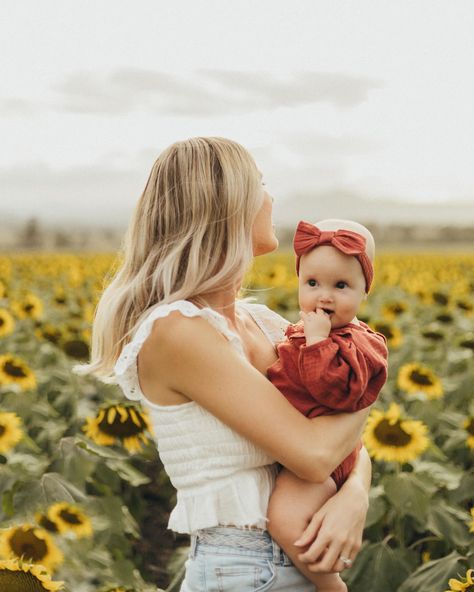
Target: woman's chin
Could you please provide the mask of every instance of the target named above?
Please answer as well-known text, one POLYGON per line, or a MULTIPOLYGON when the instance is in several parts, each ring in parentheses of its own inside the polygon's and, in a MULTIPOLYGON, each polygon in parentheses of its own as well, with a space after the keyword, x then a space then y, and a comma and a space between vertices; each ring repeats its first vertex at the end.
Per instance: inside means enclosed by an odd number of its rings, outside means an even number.
POLYGON ((271 239, 263 241, 259 241, 256 245, 253 246, 253 253, 254 257, 267 254, 272 252, 276 250, 279 246, 279 242, 275 234, 271 239))

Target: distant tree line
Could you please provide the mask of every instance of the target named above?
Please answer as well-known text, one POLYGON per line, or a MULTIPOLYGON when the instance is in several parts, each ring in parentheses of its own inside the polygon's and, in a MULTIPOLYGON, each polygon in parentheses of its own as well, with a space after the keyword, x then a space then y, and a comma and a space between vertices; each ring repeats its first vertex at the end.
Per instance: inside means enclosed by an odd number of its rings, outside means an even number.
MULTIPOLYGON (((118 249, 123 241, 125 229, 121 228, 73 227, 44 227, 37 218, 31 218, 11 233, 8 242, 2 241, 2 234, 0 231, 0 248, 11 250, 90 250, 113 251, 118 249)), ((420 245, 433 248, 440 244, 474 244, 474 228, 470 226, 443 226, 390 224, 382 225, 378 223, 372 225, 369 220, 366 224, 373 233, 378 246, 415 245, 420 245)), ((290 248, 292 243, 294 228, 279 227, 278 232, 281 248, 290 248)))

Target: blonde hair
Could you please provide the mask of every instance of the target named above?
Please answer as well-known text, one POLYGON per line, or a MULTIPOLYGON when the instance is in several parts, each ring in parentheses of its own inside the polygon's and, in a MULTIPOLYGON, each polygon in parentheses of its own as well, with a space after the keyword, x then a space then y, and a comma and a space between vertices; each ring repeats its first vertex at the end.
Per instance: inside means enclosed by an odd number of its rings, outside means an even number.
POLYGON ((251 155, 239 144, 230 140, 216 137, 197 137, 172 144, 160 154, 154 164, 125 236, 123 247, 123 264, 101 296, 93 323, 91 357, 90 364, 75 366, 74 371, 80 374, 92 374, 106 382, 114 382, 113 367, 122 349, 152 306, 182 299, 192 300, 199 304, 206 304, 206 295, 238 284, 252 258, 252 225, 263 200, 261 176, 251 155))

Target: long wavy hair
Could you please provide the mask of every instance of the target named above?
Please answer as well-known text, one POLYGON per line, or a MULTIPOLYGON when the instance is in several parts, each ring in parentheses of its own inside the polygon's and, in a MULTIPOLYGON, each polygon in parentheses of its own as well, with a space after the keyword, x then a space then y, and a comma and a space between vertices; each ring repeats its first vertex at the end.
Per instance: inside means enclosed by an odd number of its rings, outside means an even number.
POLYGON ((238 143, 218 137, 197 137, 172 144, 160 154, 154 164, 125 236, 121 251, 123 263, 103 293, 98 304, 93 322, 91 356, 90 363, 74 367, 74 371, 80 374, 92 374, 106 382, 114 382, 113 367, 122 349, 130 340, 139 324, 154 305, 185 299, 205 306, 207 294, 238 286, 252 258, 252 225, 263 200, 261 176, 251 155, 238 143))

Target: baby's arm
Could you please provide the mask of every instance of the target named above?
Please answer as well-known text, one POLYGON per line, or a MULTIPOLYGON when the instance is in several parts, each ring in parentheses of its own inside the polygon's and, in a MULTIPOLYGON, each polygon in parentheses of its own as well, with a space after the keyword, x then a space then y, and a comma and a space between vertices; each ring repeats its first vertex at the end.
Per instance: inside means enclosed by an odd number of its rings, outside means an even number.
POLYGON ((376 347, 379 355, 366 355, 362 348, 358 347, 349 329, 347 334, 335 333, 323 337, 322 325, 327 315, 318 309, 317 313, 302 313, 307 344, 299 349, 298 370, 303 385, 316 401, 328 408, 345 412, 357 411, 372 404, 375 400, 386 379, 386 355, 381 355, 386 348, 375 334, 365 336, 370 341, 370 347, 376 347))
POLYGON ((301 547, 297 547, 293 544, 302 534, 315 514, 321 507, 337 490, 334 482, 330 477, 323 483, 317 484, 301 479, 283 467, 277 478, 276 484, 270 499, 268 511, 268 529, 271 535, 291 559, 297 568, 314 584, 319 592, 347 592, 347 587, 337 573, 314 573, 308 569, 308 565, 299 560, 298 556, 302 551, 301 547))

